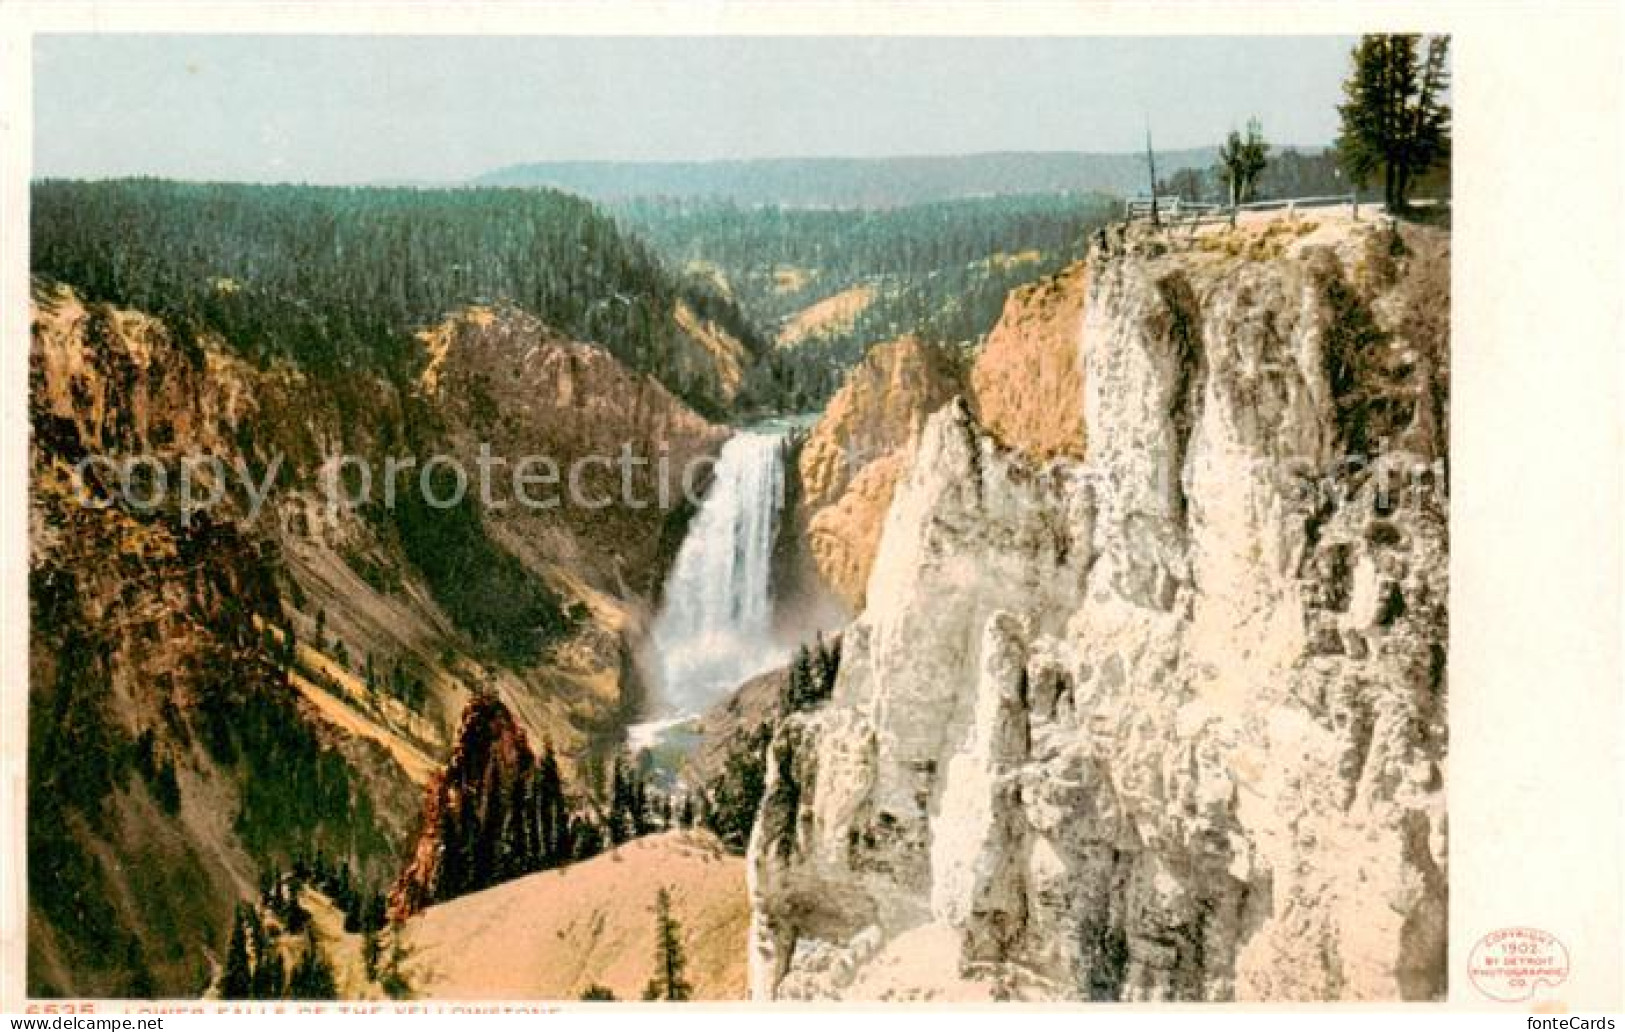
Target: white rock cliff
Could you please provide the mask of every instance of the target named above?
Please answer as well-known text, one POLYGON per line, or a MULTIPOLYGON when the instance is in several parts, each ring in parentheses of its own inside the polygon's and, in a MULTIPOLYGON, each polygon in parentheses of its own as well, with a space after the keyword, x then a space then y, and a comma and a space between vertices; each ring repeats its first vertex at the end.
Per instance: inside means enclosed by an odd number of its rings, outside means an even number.
POLYGON ((846 632, 834 698, 783 723, 769 751, 767 790, 750 849, 752 990, 757 999, 1302 1000, 1436 998, 1445 992, 1447 527, 1443 452, 1448 332, 1431 312, 1448 303, 1448 237, 1439 232, 1283 222, 1284 228, 1180 243, 1121 233, 1095 246, 1080 336, 1088 457, 1037 465, 993 441, 958 400, 933 414, 887 515, 863 613, 846 632))

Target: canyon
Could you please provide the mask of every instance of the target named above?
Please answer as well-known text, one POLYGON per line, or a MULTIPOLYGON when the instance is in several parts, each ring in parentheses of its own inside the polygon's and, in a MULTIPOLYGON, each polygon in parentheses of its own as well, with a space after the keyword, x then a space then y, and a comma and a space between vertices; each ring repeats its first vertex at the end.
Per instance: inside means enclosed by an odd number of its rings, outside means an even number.
MULTIPOLYGON (((222 933, 270 873, 331 861, 386 903, 414 992, 444 998, 637 992, 653 945, 652 896, 667 889, 690 931, 695 986, 703 997, 772 1000, 1248 1001, 1437 999, 1445 992, 1450 234, 1420 225, 1294 214, 1179 235, 1114 224, 1088 250, 1015 290, 975 347, 900 332, 866 349, 816 419, 762 424, 751 400, 783 372, 704 295, 667 297, 644 353, 601 345, 511 301, 465 302, 411 327, 407 362, 331 367, 247 350, 239 340, 40 276, 33 292, 31 572, 31 767, 80 771, 31 782, 30 866, 53 873, 30 900, 30 988, 41 995, 218 992, 222 933), (670 507, 334 506, 316 490, 342 460, 431 451, 475 468, 484 449, 570 461, 626 447, 670 462, 588 476, 590 493, 680 496, 680 471, 706 464, 704 495, 670 507), (262 513, 232 485, 209 514, 113 503, 78 505, 75 464, 99 453, 215 457, 276 487, 262 513), (636 772, 638 819, 621 828, 619 789, 636 772), (514 948, 502 966, 468 960, 496 939, 514 948), (172 916, 162 902, 185 890, 199 902, 172 916)), ((378 994, 334 900, 312 888, 313 909, 355 995, 378 994)), ((781 335, 774 356, 808 346, 799 331, 781 335)))
POLYGON ((621 726, 642 702, 632 654, 652 613, 651 599, 682 536, 685 512, 624 509, 588 520, 571 511, 407 512, 419 522, 394 526, 366 507, 328 504, 320 479, 340 452, 377 460, 408 420, 432 452, 473 462, 475 443, 568 461, 630 445, 669 455, 674 478, 687 461, 716 453, 728 431, 696 414, 655 380, 513 308, 469 307, 422 333, 427 360, 420 377, 402 387, 375 376, 318 377, 290 362, 255 365, 219 336, 192 341, 152 314, 88 301, 69 287, 36 283, 32 364, 31 647, 31 764, 43 772, 30 786, 30 867, 43 872, 31 905, 30 968, 33 992, 116 995, 146 980, 168 995, 196 994, 214 977, 196 945, 213 941, 265 869, 322 848, 348 857, 359 882, 385 888, 399 876, 424 817, 424 794, 451 750, 471 702, 499 697, 536 742, 556 746, 566 778, 615 748, 621 726), (184 518, 173 502, 132 508, 90 467, 91 506, 79 504, 86 455, 140 455, 169 470, 198 453, 253 471, 255 481, 280 458, 270 503, 252 521, 241 491, 223 491, 219 505, 184 518), (136 884, 194 886, 196 905, 174 910, 165 892, 137 892, 136 884), (434 561, 479 562, 482 570, 430 570, 434 561), (545 647, 525 656, 531 634, 546 635, 545 647))

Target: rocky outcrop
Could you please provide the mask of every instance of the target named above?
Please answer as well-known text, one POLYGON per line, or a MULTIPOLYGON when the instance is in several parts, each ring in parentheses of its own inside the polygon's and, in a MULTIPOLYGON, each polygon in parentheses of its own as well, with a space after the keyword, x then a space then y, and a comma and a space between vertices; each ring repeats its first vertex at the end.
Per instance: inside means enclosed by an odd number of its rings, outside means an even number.
POLYGON ((969 377, 970 400, 981 424, 1003 443, 1040 462, 1056 457, 1083 458, 1086 440, 1083 413, 1082 359, 1079 341, 1087 291, 1087 266, 1081 261, 1010 294, 1000 318, 988 336, 969 377))
POLYGON ((742 750, 759 747, 771 727, 781 719, 791 669, 787 666, 768 671, 747 680, 701 715, 696 731, 698 746, 684 760, 681 773, 685 783, 698 786, 707 785, 725 773, 731 758, 742 750))
POLYGON ((876 299, 878 290, 871 284, 859 284, 819 300, 789 317, 777 333, 776 342, 779 347, 795 347, 807 341, 838 336, 852 331, 858 318, 876 299))
POLYGON ((998 443, 959 401, 932 415, 888 513, 862 616, 847 631, 833 700, 784 722, 769 751, 767 789, 750 848, 753 995, 758 999, 993 998, 1112 1000, 1438 999, 1445 990, 1447 519, 1437 414, 1447 409, 1445 328, 1423 311, 1447 295, 1448 237, 1407 228, 1397 249, 1382 231, 1332 222, 1290 226, 1262 247, 1235 248, 1134 234, 1092 254, 1080 341, 1088 456, 1040 464, 998 443), (1374 247, 1406 252, 1389 276, 1365 276, 1374 247))
POLYGON ((959 377, 944 353, 914 337, 909 335, 874 347, 850 373, 801 448, 799 463, 801 503, 797 514, 815 570, 826 586, 855 611, 861 609, 881 525, 894 488, 926 417, 959 391, 959 377))
POLYGON ((569 827, 557 766, 547 754, 539 764, 525 733, 506 706, 493 695, 476 694, 466 708, 451 757, 443 770, 434 775, 426 789, 421 827, 408 863, 388 893, 388 908, 393 920, 403 920, 431 904, 489 887, 566 859, 569 827))
POLYGON ((878 346, 850 373, 801 451, 800 472, 806 499, 800 511, 806 545, 819 578, 853 611, 861 610, 881 531, 896 486, 912 457, 914 442, 926 416, 962 390, 980 420, 996 438, 1032 458, 1082 457, 1085 443, 1081 362, 1078 345, 1087 281, 1086 265, 1080 262, 1013 292, 966 380, 942 352, 910 336, 878 346))
POLYGON ((756 358, 742 341, 715 322, 700 315, 688 302, 679 300, 674 307, 674 321, 689 342, 697 346, 686 363, 680 363, 676 374, 704 380, 708 395, 729 406, 737 399, 747 371, 756 358))

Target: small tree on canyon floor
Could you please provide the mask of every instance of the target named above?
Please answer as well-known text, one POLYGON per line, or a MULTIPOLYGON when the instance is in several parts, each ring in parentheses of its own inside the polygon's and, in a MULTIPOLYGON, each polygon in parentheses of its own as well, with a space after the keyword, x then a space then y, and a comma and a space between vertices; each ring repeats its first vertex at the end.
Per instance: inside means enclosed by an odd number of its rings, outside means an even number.
POLYGON ((248 951, 248 935, 243 909, 240 905, 236 908, 219 990, 219 997, 224 1000, 248 1000, 253 996, 253 972, 248 951))
POLYGON ((287 992, 290 998, 298 1000, 334 1000, 338 995, 333 969, 316 936, 314 925, 307 925, 305 929, 305 943, 298 960, 289 977, 287 992))

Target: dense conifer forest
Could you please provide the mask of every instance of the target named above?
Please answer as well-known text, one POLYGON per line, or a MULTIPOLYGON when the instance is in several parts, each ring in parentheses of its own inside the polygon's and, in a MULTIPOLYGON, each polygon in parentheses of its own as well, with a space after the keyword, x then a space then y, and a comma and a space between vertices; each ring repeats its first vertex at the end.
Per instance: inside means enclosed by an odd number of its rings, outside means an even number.
POLYGON ((979 342, 997 320, 1009 291, 1083 257, 1089 234, 1116 213, 1120 203, 1101 194, 1053 194, 976 198, 881 209, 818 209, 739 205, 728 201, 644 199, 623 202, 614 209, 623 225, 648 241, 697 291, 706 286, 731 298, 763 333, 776 332, 800 311, 821 300, 854 288, 869 288, 873 298, 849 323, 811 334, 774 352, 755 371, 752 395, 775 399, 786 409, 816 407, 839 387, 843 374, 874 343, 912 332, 938 344, 972 346, 979 342))
POLYGON ((717 402, 669 376, 680 337, 672 313, 679 297, 753 348, 761 346, 735 305, 695 284, 681 288, 667 275, 658 258, 585 200, 545 188, 433 190, 194 183, 133 179, 95 182, 43 181, 33 187, 32 260, 34 273, 72 284, 90 299, 146 310, 184 332, 214 331, 254 360, 289 359, 315 374, 360 368, 396 377, 410 374, 418 358, 411 334, 465 304, 510 301, 574 338, 599 343, 638 371, 652 373, 697 408, 714 410, 717 402))

